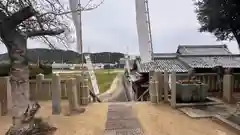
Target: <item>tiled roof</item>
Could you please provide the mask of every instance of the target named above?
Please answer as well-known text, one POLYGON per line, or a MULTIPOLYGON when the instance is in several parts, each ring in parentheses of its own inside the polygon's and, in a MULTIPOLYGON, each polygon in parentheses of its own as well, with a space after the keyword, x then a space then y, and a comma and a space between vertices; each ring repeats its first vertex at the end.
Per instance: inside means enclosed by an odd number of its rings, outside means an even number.
POLYGON ((179 59, 173 58, 165 58, 167 59, 162 59, 151 61, 153 62, 144 63, 140 64, 140 67, 139 72, 150 72, 148 71, 152 70, 163 72, 166 71, 171 72, 175 71, 176 72, 187 72, 189 68, 187 65, 185 65, 178 60, 179 59))
POLYGON ((227 55, 232 54, 229 50, 226 45, 179 45, 177 52, 178 53, 181 55, 211 55, 209 54, 214 55, 227 55))
POLYGON ((154 53, 153 57, 154 55, 154 60, 160 59, 163 58, 176 58, 178 54, 176 53, 154 53))
POLYGON ((217 66, 223 66, 225 68, 240 68, 240 61, 239 56, 229 55, 223 56, 225 55, 220 55, 222 56, 200 56, 184 57, 182 56, 178 58, 187 64, 191 67, 196 68, 211 68, 217 66))
POLYGON ((176 53, 154 53, 154 61, 146 63, 140 64, 139 64, 138 68, 139 72, 148 72, 151 70, 159 71, 164 72, 165 70, 169 72, 175 71, 176 72, 187 72, 190 67, 195 68, 212 68, 216 66, 222 66, 225 68, 240 68, 240 55, 235 55, 231 53, 228 49, 226 45, 200 45, 196 46, 184 45, 180 45, 176 53))

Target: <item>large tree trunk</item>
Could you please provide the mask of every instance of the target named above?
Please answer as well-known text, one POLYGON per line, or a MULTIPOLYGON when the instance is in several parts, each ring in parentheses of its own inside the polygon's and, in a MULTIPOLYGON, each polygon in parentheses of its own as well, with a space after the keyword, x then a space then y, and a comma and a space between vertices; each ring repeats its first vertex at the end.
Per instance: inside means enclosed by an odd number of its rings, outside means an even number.
POLYGON ((240 49, 240 34, 238 34, 235 36, 236 42, 237 40, 239 51, 240 49))
POLYGON ((14 30, 13 31, 8 33, 4 35, 3 40, 4 44, 7 46, 8 52, 11 62, 10 76, 10 80, 12 91, 12 107, 13 123, 16 128, 17 128, 22 125, 22 121, 24 118, 24 114, 28 108, 30 104, 29 95, 29 76, 28 63, 26 59, 27 45, 27 37, 26 37, 20 33, 14 30))
POLYGON ((232 26, 231 30, 232 28, 232 32, 238 44, 238 47, 240 51, 240 32, 239 34, 238 29, 236 29, 232 26))

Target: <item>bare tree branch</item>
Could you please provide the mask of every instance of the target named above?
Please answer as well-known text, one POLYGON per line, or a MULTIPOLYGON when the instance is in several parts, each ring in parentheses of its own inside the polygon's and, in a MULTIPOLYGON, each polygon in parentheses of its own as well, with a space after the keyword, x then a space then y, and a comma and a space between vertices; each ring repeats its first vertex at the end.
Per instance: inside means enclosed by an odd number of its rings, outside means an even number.
POLYGON ((60 29, 56 30, 41 30, 28 32, 26 33, 28 37, 43 36, 45 35, 52 36, 58 35, 64 32, 64 30, 63 29, 60 29))
POLYGON ((88 7, 93 0, 89 0, 87 4, 83 7, 79 8, 81 9, 71 10, 59 13, 55 12, 49 12, 41 14, 40 17, 43 16, 48 15, 46 14, 51 14, 59 16, 69 14, 74 12, 89 11, 93 10, 97 8, 102 4, 103 4, 104 0, 103 0, 98 4, 91 7, 88 7))
MULTIPOLYGON (((95 9, 99 7, 103 2, 105 0, 101 0, 100 4, 94 5, 90 4, 95 0, 88 0, 87 4, 83 5, 77 9, 72 11, 68 9, 68 6, 63 5, 60 0, 0 0, 0 11, 4 12, 7 16, 7 18, 9 17, 8 21, 10 20, 10 16, 15 15, 15 13, 22 10, 27 7, 33 9, 32 14, 24 21, 22 20, 14 21, 13 20, 14 24, 12 24, 13 28, 14 28, 21 33, 25 34, 25 33, 29 34, 29 37, 33 39, 42 40, 42 41, 50 46, 51 49, 55 45, 62 45, 66 47, 70 44, 68 43, 72 43, 73 38, 71 36, 73 31, 71 27, 71 23, 72 19, 73 18, 68 15, 74 12, 86 11, 90 11, 95 9), (45 36, 41 35, 43 34, 42 32, 40 35, 36 34, 32 35, 32 32, 39 31, 47 30, 48 31, 55 30, 57 29, 63 29, 65 30, 63 34, 57 35, 53 37, 45 36)), ((0 16, 0 21, 3 20, 7 20, 1 17, 1 14, 0 16)))
POLYGON ((13 15, 9 17, 7 18, 9 19, 5 20, 8 25, 10 28, 14 28, 25 20, 35 15, 35 13, 36 13, 32 7, 28 6, 29 7, 26 7, 13 14, 13 15))
POLYGON ((93 0, 89 0, 87 4, 83 7, 83 11, 88 11, 93 10, 97 8, 104 3, 104 0, 103 0, 98 4, 91 7, 89 6, 90 4, 93 0))

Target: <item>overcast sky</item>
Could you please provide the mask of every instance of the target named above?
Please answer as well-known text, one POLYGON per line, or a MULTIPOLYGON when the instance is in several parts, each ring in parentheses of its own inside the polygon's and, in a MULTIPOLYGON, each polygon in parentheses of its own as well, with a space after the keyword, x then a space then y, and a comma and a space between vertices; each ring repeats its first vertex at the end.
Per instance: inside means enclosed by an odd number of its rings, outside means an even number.
MULTIPOLYGON (((116 52, 121 52, 126 53, 127 46, 130 54, 139 54, 138 46, 137 31, 136 27, 135 6, 135 0, 105 0, 104 4, 97 9, 90 12, 85 12, 83 15, 83 41, 84 51, 99 52, 107 51, 116 52)), ((154 52, 175 52, 179 44, 196 45, 202 44, 206 45, 221 44, 226 43, 230 50, 235 53, 238 53, 238 49, 237 45, 235 41, 229 42, 217 42, 215 37, 209 33, 199 33, 198 31, 199 25, 194 12, 194 8, 192 0, 149 0, 149 3, 151 22, 153 41, 153 46, 154 52)), ((46 47, 46 45, 43 45, 36 42, 30 41, 28 45, 29 48, 35 48, 46 47)), ((77 47, 73 45, 69 47, 73 50, 77 47)), ((1 52, 6 52, 6 48, 4 48, 1 52)))

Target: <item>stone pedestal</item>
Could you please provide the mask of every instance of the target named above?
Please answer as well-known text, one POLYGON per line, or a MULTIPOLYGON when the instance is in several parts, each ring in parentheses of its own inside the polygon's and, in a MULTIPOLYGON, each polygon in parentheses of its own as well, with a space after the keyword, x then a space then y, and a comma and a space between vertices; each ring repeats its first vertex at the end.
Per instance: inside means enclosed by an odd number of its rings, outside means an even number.
POLYGON ((223 97, 224 101, 228 102, 226 103, 231 103, 233 100, 232 93, 233 95, 233 76, 228 74, 226 75, 224 75, 223 80, 223 97))
POLYGON ((77 85, 76 83, 77 91, 77 97, 78 105, 79 105, 83 104, 81 103, 81 99, 82 95, 81 94, 83 90, 82 91, 83 80, 83 76, 79 75, 76 76, 76 81, 77 85))
POLYGON ((61 113, 61 85, 60 78, 59 74, 54 74, 52 77, 52 82, 51 87, 52 85, 51 91, 52 89, 52 114, 56 114, 57 115, 61 113))
POLYGON ((173 72, 171 74, 171 106, 172 108, 176 108, 176 74, 177 73, 173 72))
POLYGON ((32 92, 33 95, 31 97, 33 101, 42 100, 43 99, 45 95, 42 95, 43 92, 40 91, 43 91, 43 86, 42 81, 43 83, 44 75, 42 74, 38 74, 36 77, 36 87, 35 91, 32 92), (42 93, 41 94, 41 95, 38 94, 42 93), (38 99, 39 96, 40 99, 38 99))
POLYGON ((82 89, 81 94, 81 105, 87 105, 89 102, 89 94, 88 83, 88 79, 84 79, 83 82, 82 88, 80 89, 82 89))
POLYGON ((169 83, 169 75, 167 71, 165 71, 164 74, 164 102, 168 102, 168 95, 169 85, 168 81, 169 83))
POLYGON ((158 96, 156 89, 156 73, 155 75, 154 71, 150 71, 149 76, 149 88, 150 102, 153 103, 158 103, 158 99, 157 94, 158 96))
POLYGON ((158 94, 157 97, 158 95, 158 100, 159 102, 163 100, 164 88, 164 81, 162 72, 156 72, 156 81, 157 79, 156 85, 156 89, 158 94))
POLYGON ((76 84, 76 79, 72 78, 70 78, 67 82, 67 93, 69 104, 69 108, 70 112, 77 109, 78 107, 77 92, 76 87, 77 89, 76 84))

